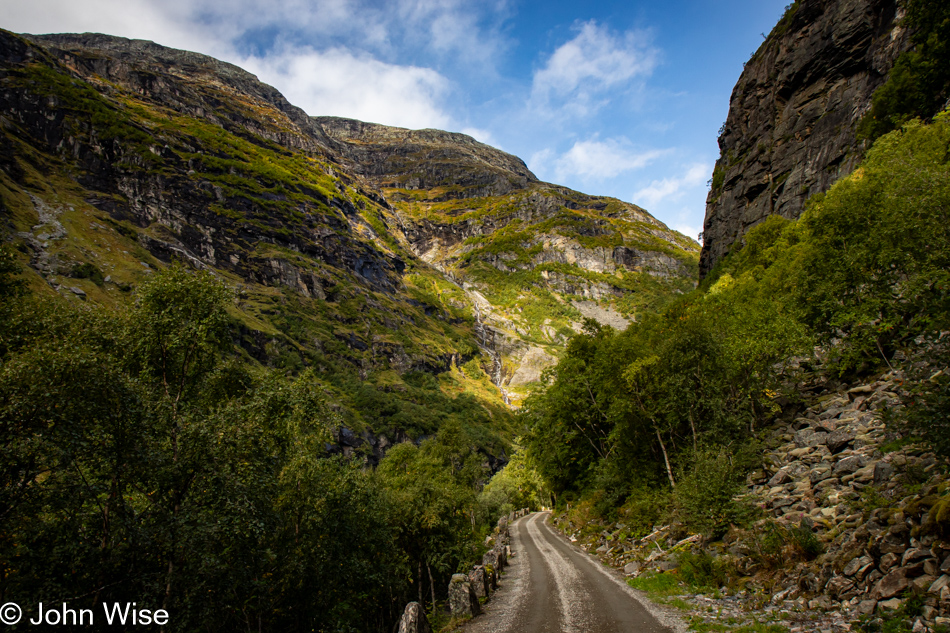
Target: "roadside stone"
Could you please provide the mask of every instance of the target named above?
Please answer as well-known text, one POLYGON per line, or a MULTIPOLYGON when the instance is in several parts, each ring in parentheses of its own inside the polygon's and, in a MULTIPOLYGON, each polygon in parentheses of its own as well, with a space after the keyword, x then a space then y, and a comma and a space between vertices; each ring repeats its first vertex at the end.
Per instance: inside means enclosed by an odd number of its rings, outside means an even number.
POLYGON ((462 574, 453 574, 449 587, 449 600, 451 612, 454 616, 473 617, 480 613, 480 605, 473 589, 466 575, 462 574))
POLYGON ((482 564, 487 567, 488 566, 497 571, 501 571, 501 567, 499 564, 499 554, 497 550, 493 549, 486 552, 483 556, 482 560, 482 564))
POLYGON ((423 609, 418 602, 410 602, 406 607, 399 624, 398 633, 432 633, 432 630, 428 622, 423 609))
POLYGON ((491 585, 489 577, 483 565, 476 565, 469 573, 469 581, 474 591, 477 598, 486 598, 490 596, 491 585))
POLYGON ((627 575, 634 575, 640 573, 640 563, 636 562, 629 562, 624 567, 624 573, 627 575))

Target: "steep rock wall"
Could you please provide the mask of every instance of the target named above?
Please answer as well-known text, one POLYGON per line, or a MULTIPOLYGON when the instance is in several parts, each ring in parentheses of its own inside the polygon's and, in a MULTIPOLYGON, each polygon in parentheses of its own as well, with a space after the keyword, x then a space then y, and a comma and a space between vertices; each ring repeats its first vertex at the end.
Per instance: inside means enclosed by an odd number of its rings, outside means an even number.
POLYGON ((883 83, 897 56, 910 45, 908 35, 898 24, 901 13, 897 0, 800 0, 793 4, 746 66, 731 96, 729 113, 719 140, 721 155, 715 167, 704 223, 704 245, 700 261, 700 274, 706 274, 750 228, 773 213, 792 219, 799 217, 809 196, 828 189, 834 182, 854 169, 867 147, 856 139, 855 128, 870 104, 874 91, 883 83))

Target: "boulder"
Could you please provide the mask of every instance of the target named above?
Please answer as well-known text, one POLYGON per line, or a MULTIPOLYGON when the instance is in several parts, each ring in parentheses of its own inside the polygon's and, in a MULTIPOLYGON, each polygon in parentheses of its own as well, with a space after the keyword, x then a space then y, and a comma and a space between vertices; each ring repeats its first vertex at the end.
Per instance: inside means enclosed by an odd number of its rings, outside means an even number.
POLYGON ((809 474, 810 483, 815 484, 831 477, 832 466, 828 464, 822 463, 816 466, 809 474))
POLYGON ((899 609, 903 604, 904 600, 896 598, 891 598, 891 599, 884 601, 879 602, 878 605, 879 608, 885 611, 895 611, 899 609))
POLYGON ((879 565, 882 572, 887 573, 898 564, 900 560, 900 556, 893 552, 888 552, 882 556, 879 565))
POLYGON ((877 600, 864 600, 860 601, 856 607, 856 611, 858 615, 869 615, 873 614, 877 604, 877 600))
POLYGON ((629 562, 624 567, 624 573, 627 575, 634 575, 639 573, 640 569, 640 563, 636 562, 629 562))
POLYGON ((901 565, 904 566, 921 561, 931 557, 931 553, 929 549, 919 548, 912 548, 905 551, 901 560, 901 565))
POLYGON ((939 595, 944 588, 950 586, 950 575, 945 574, 934 581, 927 590, 929 594, 930 593, 938 594, 939 595))
POLYGON ((787 471, 787 470, 783 468, 776 472, 769 480, 767 484, 770 488, 771 487, 779 486, 791 481, 791 477, 787 471))
POLYGON ((950 555, 948 555, 943 561, 939 568, 940 571, 946 573, 950 573, 950 555))
POLYGON ((868 556, 863 556, 851 560, 844 568, 843 573, 846 576, 854 576, 865 567, 874 561, 868 556))
POLYGON ((881 484, 890 481, 894 475, 894 466, 886 462, 880 461, 875 464, 874 473, 874 484, 881 484))
POLYGON ((833 468, 833 475, 838 476, 854 473, 861 468, 866 465, 866 458, 861 455, 851 455, 853 456, 846 457, 838 461, 833 468))
POLYGON ((871 593, 870 597, 879 601, 891 598, 899 594, 909 587, 909 582, 906 576, 904 569, 900 568, 889 573, 879 580, 871 593))
POLYGON ((449 585, 449 602, 452 615, 458 617, 473 617, 481 612, 479 602, 471 585, 466 575, 462 574, 454 574, 449 585))
POLYGON ((915 588, 915 593, 927 592, 929 587, 936 581, 936 577, 925 575, 915 578, 912 582, 912 588, 915 588))
POLYGON ((825 592, 834 598, 840 600, 849 597, 854 594, 855 587, 854 582, 847 578, 840 576, 835 576, 829 580, 825 587, 825 592))
POLYGON ((411 602, 407 605, 399 623, 398 633, 432 633, 432 630, 428 622, 423 609, 418 602, 411 602))
POLYGON ((833 454, 838 453, 843 450, 855 439, 855 435, 852 431, 845 429, 839 429, 829 434, 825 443, 833 454))

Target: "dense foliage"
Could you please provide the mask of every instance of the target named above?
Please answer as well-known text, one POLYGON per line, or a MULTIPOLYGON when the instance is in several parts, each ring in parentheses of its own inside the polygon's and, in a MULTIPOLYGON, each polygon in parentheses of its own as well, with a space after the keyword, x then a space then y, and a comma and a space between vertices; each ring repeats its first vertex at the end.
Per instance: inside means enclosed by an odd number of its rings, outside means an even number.
MULTIPOLYGON (((714 535, 749 512, 732 498, 756 460, 754 446, 757 428, 779 410, 779 402, 787 401, 788 360, 807 360, 815 343, 824 351, 825 362, 842 375, 873 371, 890 363, 898 351, 925 354, 930 370, 947 365, 946 343, 932 345, 950 326, 950 117, 941 114, 929 126, 916 120, 878 140, 858 170, 823 194, 813 197, 797 223, 773 216, 747 233, 743 247, 723 260, 698 289, 657 314, 620 333, 593 325, 572 340, 558 366, 549 372, 547 389, 528 399, 522 417, 531 430, 527 439, 530 457, 561 502, 589 496, 603 513, 624 512, 627 524, 635 513, 649 518, 636 524, 648 531, 652 520, 671 517, 692 529, 714 535)), ((918 388, 909 418, 926 437, 949 437, 945 375, 938 374, 918 388)))
POLYGON ((915 117, 929 118, 942 109, 950 96, 950 7, 941 0, 909 0, 901 5, 907 11, 901 25, 912 31, 913 48, 899 56, 886 81, 874 94, 871 109, 861 122, 858 135, 873 139, 900 126, 915 117))
POLYGON ((96 609, 101 602, 135 602, 143 608, 168 610, 171 630, 288 630, 355 631, 388 630, 412 594, 442 600, 449 575, 475 558, 491 515, 476 495, 490 475, 479 438, 458 420, 468 401, 457 402, 455 414, 435 408, 431 437, 419 446, 408 442, 394 447, 375 473, 359 458, 330 457, 325 449, 343 414, 331 385, 310 370, 291 376, 242 362, 232 347, 227 311, 231 293, 216 278, 174 266, 153 276, 126 311, 112 311, 44 297, 23 296, 15 282, 16 262, 7 250, 0 258, 0 548, 0 602, 17 601, 30 614, 39 602, 96 609))

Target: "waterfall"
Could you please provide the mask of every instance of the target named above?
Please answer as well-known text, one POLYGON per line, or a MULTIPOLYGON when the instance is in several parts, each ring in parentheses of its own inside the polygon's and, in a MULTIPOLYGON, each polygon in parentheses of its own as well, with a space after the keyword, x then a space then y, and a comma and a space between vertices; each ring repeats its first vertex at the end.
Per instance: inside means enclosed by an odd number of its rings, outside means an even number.
POLYGON ((479 302, 479 296, 457 280, 454 275, 440 264, 433 264, 434 267, 442 273, 443 277, 462 290, 471 301, 474 309, 475 320, 474 329, 476 336, 476 341, 480 349, 489 356, 492 362, 491 371, 489 375, 491 381, 499 390, 505 404, 511 406, 508 394, 503 384, 504 375, 501 357, 494 346, 494 334, 490 333, 488 327, 483 323, 479 302))

